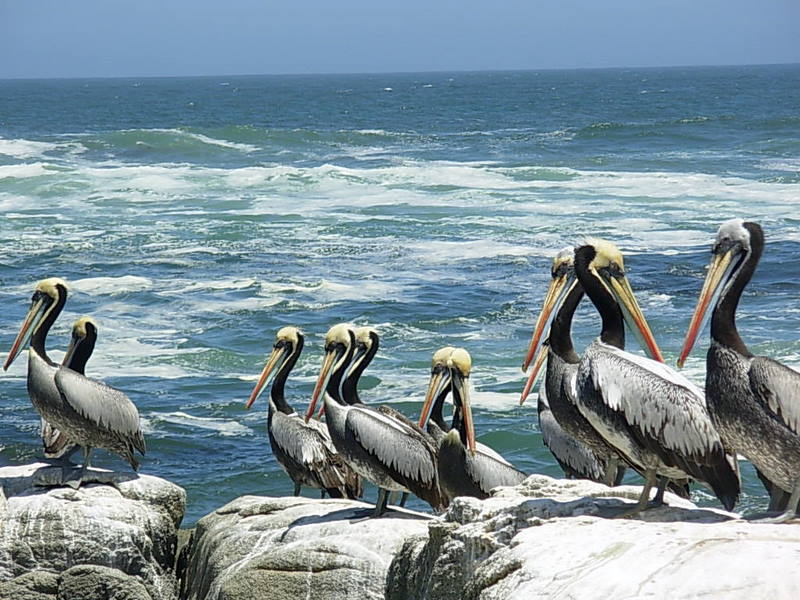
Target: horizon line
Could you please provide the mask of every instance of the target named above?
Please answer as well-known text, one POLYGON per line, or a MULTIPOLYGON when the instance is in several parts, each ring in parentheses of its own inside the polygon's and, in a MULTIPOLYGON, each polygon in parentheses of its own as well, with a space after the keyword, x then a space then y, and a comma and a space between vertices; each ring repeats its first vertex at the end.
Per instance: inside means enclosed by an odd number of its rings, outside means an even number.
POLYGON ((107 80, 140 79, 199 78, 237 77, 311 77, 334 76, 440 74, 463 73, 497 73, 559 71, 595 71, 643 69, 720 68, 748 67, 799 66, 800 62, 776 62, 772 63, 740 63, 698 64, 668 65, 642 65, 595 67, 566 67, 520 68, 429 70, 372 71, 310 72, 241 73, 195 74, 150 75, 77 76, 59 76, 43 77, 39 76, 9 77, 0 77, 0 81, 38 81, 61 80, 107 80))

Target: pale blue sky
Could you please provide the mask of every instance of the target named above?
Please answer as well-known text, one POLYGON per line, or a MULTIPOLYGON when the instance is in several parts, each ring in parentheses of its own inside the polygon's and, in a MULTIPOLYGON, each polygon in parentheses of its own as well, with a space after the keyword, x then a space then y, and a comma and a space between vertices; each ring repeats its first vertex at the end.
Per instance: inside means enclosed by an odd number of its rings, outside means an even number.
POLYGON ((800 0, 408 0, 389 3, 378 0, 299 0, 279 2, 266 0, 77 0, 0 0, 0 77, 85 77, 291 73, 332 73, 735 64, 800 62, 800 0))

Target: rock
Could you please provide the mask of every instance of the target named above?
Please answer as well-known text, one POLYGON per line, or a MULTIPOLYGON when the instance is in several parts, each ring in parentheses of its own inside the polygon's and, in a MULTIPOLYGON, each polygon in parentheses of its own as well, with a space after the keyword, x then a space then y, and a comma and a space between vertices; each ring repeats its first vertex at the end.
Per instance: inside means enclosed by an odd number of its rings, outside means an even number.
POLYGON ((632 503, 642 488, 635 486, 612 488, 586 481, 557 480, 535 474, 515 488, 502 488, 486 501, 458 497, 443 516, 429 523, 429 537, 407 540, 389 570, 386 598, 438 600, 560 598, 566 599, 657 598, 791 599, 800 597, 800 577, 794 568, 800 552, 800 530, 794 525, 762 525, 739 520, 737 515, 714 509, 701 509, 671 494, 665 496, 670 506, 647 511, 637 519, 611 519, 624 501, 632 503))
POLYGON ((178 528, 185 509, 185 493, 183 489, 162 479, 131 473, 115 473, 93 469, 90 474, 93 481, 105 482, 84 484, 78 491, 62 485, 62 468, 43 463, 0 468, 0 600, 163 600, 176 600, 177 584, 173 568, 178 528))
POLYGON ((429 516, 402 509, 392 510, 381 518, 371 519, 372 505, 346 500, 314 500, 300 497, 282 498, 244 496, 201 518, 187 547, 188 565, 180 575, 182 595, 186 600, 332 599, 341 600, 383 599, 387 570, 395 554, 409 538, 427 538, 429 516))

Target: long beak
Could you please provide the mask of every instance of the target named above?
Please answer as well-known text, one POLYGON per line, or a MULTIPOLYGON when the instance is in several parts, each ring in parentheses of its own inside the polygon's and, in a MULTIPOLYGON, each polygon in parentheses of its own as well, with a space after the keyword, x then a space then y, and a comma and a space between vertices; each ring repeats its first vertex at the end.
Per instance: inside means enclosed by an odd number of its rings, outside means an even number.
POLYGON ((282 348, 275 348, 270 355, 258 381, 245 405, 245 409, 250 409, 252 405, 261 394, 272 372, 277 364, 285 357, 286 351, 282 348))
POLYGON ((33 332, 35 331, 44 315, 45 302, 42 298, 32 304, 22 324, 18 334, 12 345, 12 347, 2 369, 7 370, 19 353, 21 349, 25 347, 33 332))
POLYGON ((424 428, 430 417, 434 401, 439 395, 450 383, 452 378, 449 369, 444 369, 443 371, 435 370, 431 375, 427 392, 422 408, 418 425, 420 428, 424 428))
POLYGON ((327 351, 325 354, 322 367, 316 384, 314 389, 309 407, 305 416, 305 421, 308 422, 313 415, 319 398, 324 389, 326 388, 332 372, 332 368, 336 359, 336 355, 335 351, 327 351))
POLYGON ((615 296, 620 307, 624 318, 630 328, 639 341, 641 346, 653 359, 663 363, 663 358, 651 330, 639 306, 632 289, 626 277, 620 279, 610 277, 610 288, 615 296))
POLYGON ((469 390, 468 379, 456 374, 453 378, 453 385, 457 387, 459 395, 461 399, 461 407, 464 426, 466 430, 467 444, 468 450, 473 457, 476 452, 476 444, 474 427, 469 396, 469 390))
POLYGON ((69 345, 63 358, 61 364, 68 367, 76 350, 83 340, 83 338, 78 335, 72 335, 69 345))
POLYGON ((522 365, 522 371, 526 372, 541 342, 543 336, 548 330, 560 307, 567 295, 577 283, 577 279, 574 273, 570 275, 566 274, 556 278, 552 279, 544 300, 541 311, 538 317, 527 353, 522 365))
POLYGON ((722 254, 715 254, 712 258, 704 284, 699 296, 697 305, 688 329, 683 347, 677 363, 679 368, 683 366, 700 333, 704 328, 713 313, 709 308, 715 306, 721 294, 725 284, 736 265, 733 259, 733 252, 729 251, 722 254))
POLYGON ((543 344, 534 363, 533 369, 522 392, 519 403, 521 405, 523 404, 533 388, 537 380, 542 367, 546 360, 548 355, 549 345, 543 344))

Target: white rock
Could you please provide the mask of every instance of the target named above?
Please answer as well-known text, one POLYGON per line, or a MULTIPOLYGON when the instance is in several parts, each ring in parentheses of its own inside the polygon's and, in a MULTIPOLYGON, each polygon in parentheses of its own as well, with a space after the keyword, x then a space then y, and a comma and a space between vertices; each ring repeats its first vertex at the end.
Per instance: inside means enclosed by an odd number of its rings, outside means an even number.
POLYGON ((186 550, 187 565, 181 576, 182 598, 189 600, 325 599, 344 600, 383 599, 387 570, 395 554, 406 540, 426 536, 430 517, 402 509, 392 510, 379 519, 371 518, 373 505, 347 500, 315 500, 299 497, 280 498, 245 496, 237 499, 201 519, 186 550))
POLYGON ((458 498, 441 518, 430 522, 429 540, 411 540, 404 546, 390 569, 386 597, 395 600, 417 598, 429 600, 466 599, 495 600, 552 598, 583 600, 621 598, 715 598, 727 600, 766 598, 772 600, 800 598, 800 576, 795 569, 800 552, 800 528, 794 524, 768 525, 745 522, 722 510, 702 509, 673 495, 665 495, 670 506, 649 510, 636 519, 610 519, 623 500, 633 502, 642 488, 632 486, 612 488, 586 481, 558 480, 534 474, 518 487, 500 489, 485 502, 470 498, 458 498))
MULTIPOLYGON (((110 580, 128 590, 118 597, 169 600, 177 598, 177 586, 173 570, 177 532, 185 507, 185 493, 183 489, 162 479, 145 475, 92 470, 91 477, 108 483, 83 485, 78 491, 62 485, 62 469, 42 462, 29 465, 0 468, 0 598, 22 596, 18 589, 44 586, 47 590, 37 597, 62 597, 61 585, 67 586, 73 596, 81 580, 110 580), (65 574, 83 573, 78 580, 65 574)), ((81 600, 91 600, 101 596, 90 595, 81 600)))

